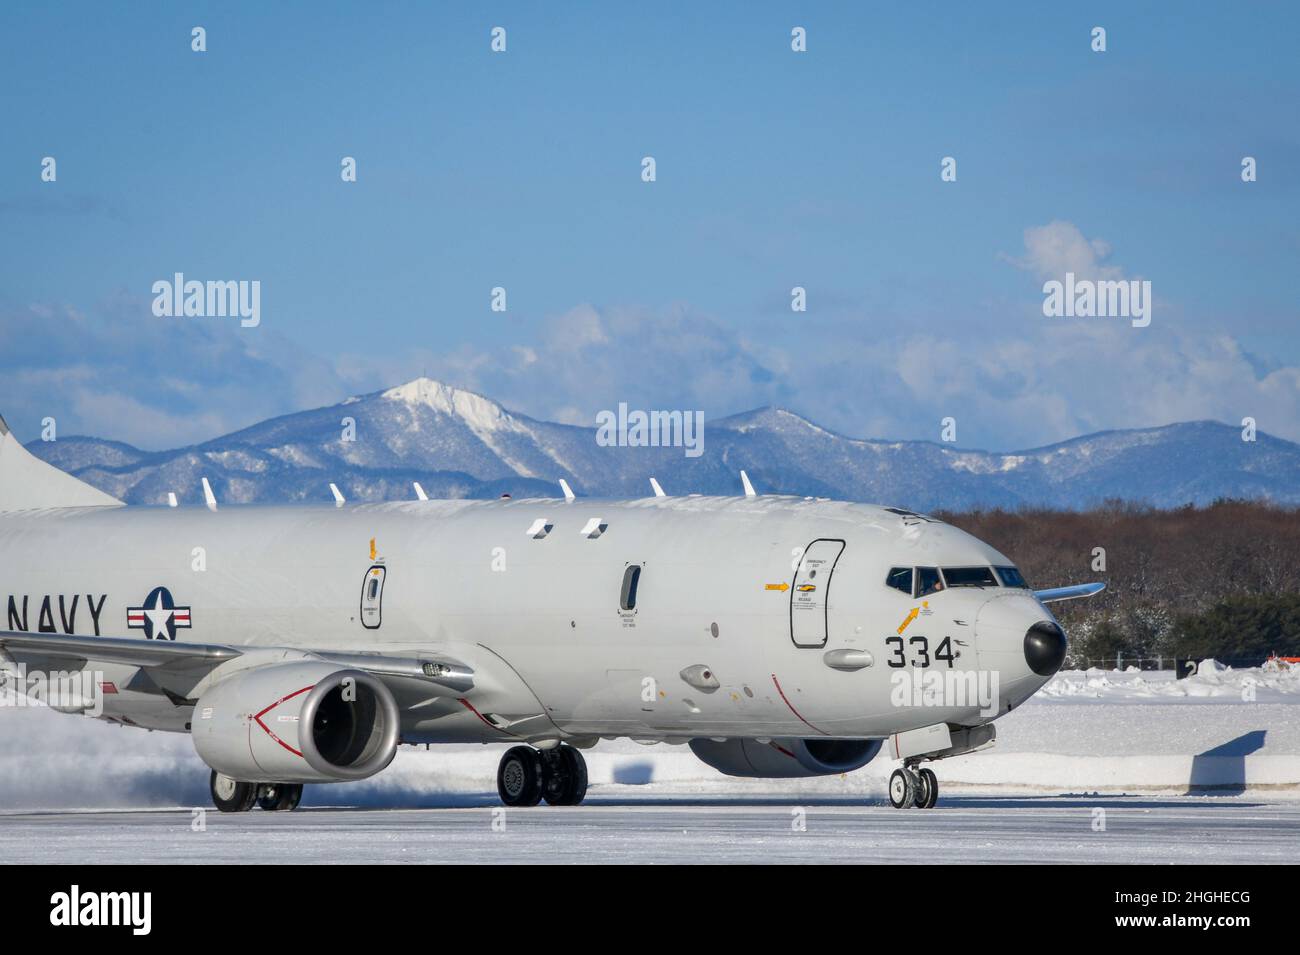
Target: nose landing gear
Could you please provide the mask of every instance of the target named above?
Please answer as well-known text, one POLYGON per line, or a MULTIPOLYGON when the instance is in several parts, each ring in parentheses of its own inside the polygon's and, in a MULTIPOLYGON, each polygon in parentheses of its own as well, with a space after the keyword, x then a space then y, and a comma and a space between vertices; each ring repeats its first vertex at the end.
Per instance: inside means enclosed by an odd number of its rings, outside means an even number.
POLYGON ((543 798, 550 806, 579 805, 585 797, 588 781, 586 764, 581 752, 566 743, 546 750, 538 750, 526 745, 513 747, 504 754, 499 765, 497 776, 498 792, 503 804, 514 807, 536 806, 543 798))
POLYGON ((894 808, 904 808, 913 807, 925 809, 932 808, 937 803, 939 788, 936 774, 928 768, 917 769, 915 763, 909 762, 891 774, 889 785, 889 796, 891 804, 894 808))

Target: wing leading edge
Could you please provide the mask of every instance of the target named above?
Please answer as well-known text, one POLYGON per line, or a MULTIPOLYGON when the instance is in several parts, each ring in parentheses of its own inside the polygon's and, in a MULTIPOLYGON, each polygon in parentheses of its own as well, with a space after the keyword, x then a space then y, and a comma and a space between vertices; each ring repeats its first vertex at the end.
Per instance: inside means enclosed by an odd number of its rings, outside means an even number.
POLYGON ((94 662, 135 666, 157 675, 167 672, 177 682, 179 695, 186 696, 185 683, 191 687, 217 667, 244 654, 288 649, 323 660, 371 672, 378 676, 419 680, 462 693, 474 687, 474 670, 462 662, 438 655, 421 654, 419 658, 379 653, 351 653, 305 648, 245 647, 114 637, 95 637, 11 631, 0 631, 0 656, 6 653, 21 662, 33 663, 43 668, 56 663, 76 670, 94 662))

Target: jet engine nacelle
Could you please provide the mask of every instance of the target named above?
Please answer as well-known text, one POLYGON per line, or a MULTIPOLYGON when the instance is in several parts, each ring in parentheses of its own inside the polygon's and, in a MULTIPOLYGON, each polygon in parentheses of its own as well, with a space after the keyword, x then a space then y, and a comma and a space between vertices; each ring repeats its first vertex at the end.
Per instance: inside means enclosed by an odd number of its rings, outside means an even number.
POLYGON ((867 764, 881 749, 883 740, 777 739, 762 741, 751 739, 729 739, 722 742, 701 738, 690 740, 690 748, 703 762, 725 774, 740 777, 773 778, 791 778, 829 775, 856 770, 867 764))
POLYGON ((362 779, 381 771, 393 760, 399 738, 399 712, 391 691, 372 674, 324 662, 299 661, 253 667, 237 672, 216 683, 200 696, 194 712, 191 732, 197 753, 210 768, 244 782, 330 782, 362 779))

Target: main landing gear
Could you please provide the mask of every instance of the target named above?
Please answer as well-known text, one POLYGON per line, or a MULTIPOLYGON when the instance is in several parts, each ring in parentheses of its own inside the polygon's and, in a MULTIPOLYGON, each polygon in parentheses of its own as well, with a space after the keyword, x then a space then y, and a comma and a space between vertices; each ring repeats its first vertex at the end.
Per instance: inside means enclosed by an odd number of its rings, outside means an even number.
POLYGON ((936 774, 928 768, 917 769, 915 763, 905 763, 902 768, 894 770, 889 780, 889 796, 891 804, 894 808, 903 808, 913 807, 925 809, 932 808, 937 803, 939 788, 936 774))
POLYGON ((272 783, 257 783, 241 782, 214 771, 210 775, 210 791, 213 803, 218 810, 229 813, 249 811, 255 805, 266 811, 291 811, 297 808, 302 798, 303 788, 302 784, 272 783))
POLYGON ((586 763, 580 751, 566 743, 541 751, 525 744, 513 747, 502 756, 497 773, 497 787, 502 803, 512 807, 535 807, 543 799, 552 806, 579 805, 585 797, 588 781, 586 763))

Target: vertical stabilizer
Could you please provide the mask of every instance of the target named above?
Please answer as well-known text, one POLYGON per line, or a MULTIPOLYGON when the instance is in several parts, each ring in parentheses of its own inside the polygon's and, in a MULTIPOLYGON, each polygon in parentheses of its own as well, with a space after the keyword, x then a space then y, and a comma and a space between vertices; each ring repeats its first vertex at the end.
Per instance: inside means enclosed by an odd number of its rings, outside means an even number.
POLYGON ((40 508, 122 505, 122 502, 39 459, 28 452, 11 432, 4 420, 0 416, 0 513, 40 508))

